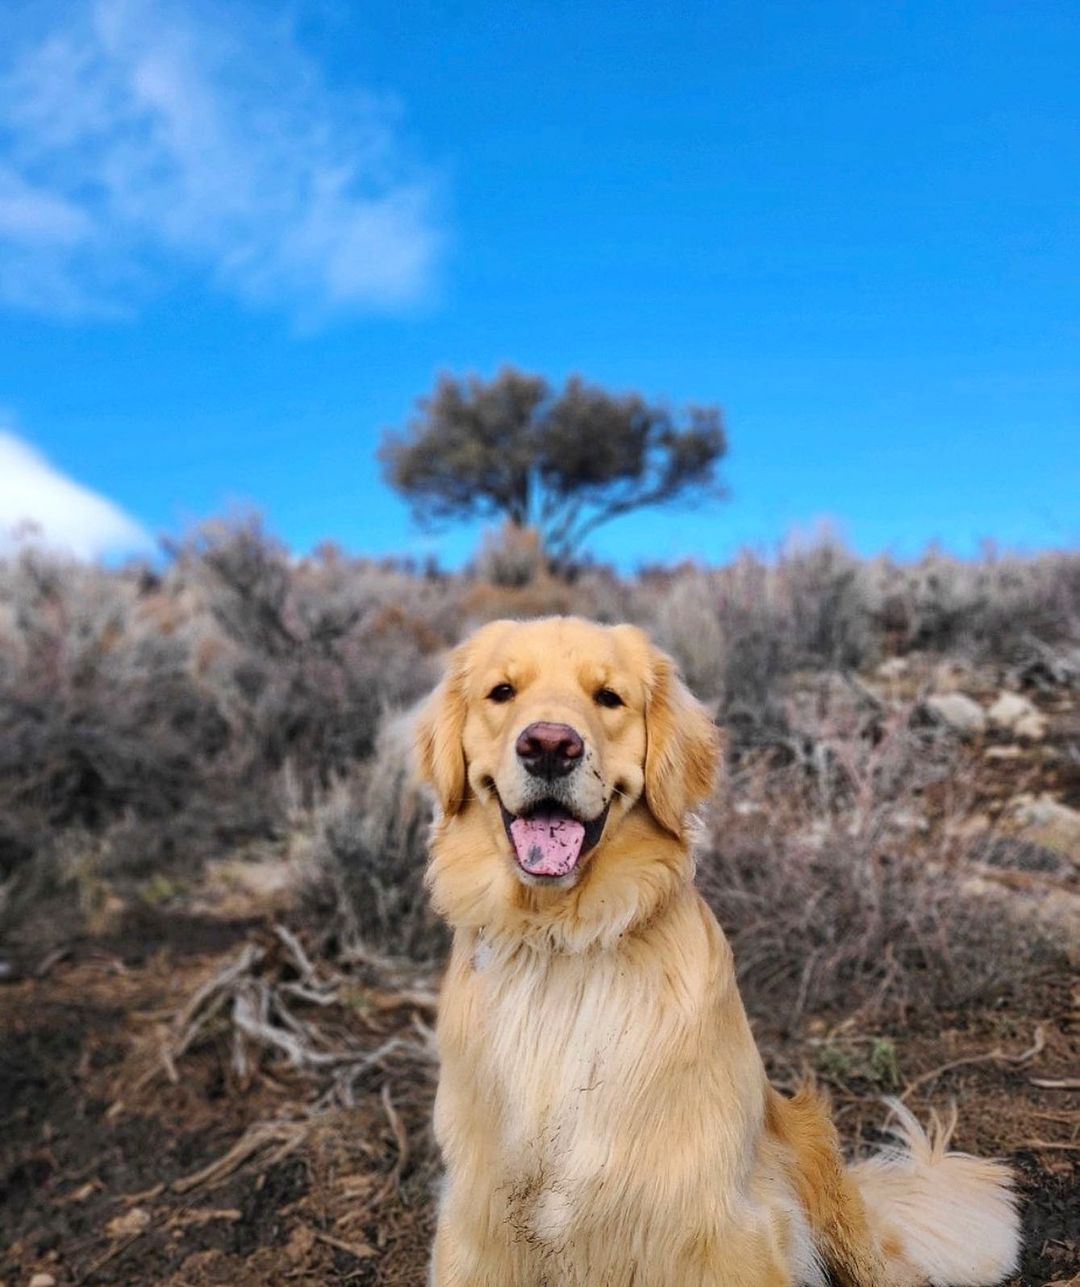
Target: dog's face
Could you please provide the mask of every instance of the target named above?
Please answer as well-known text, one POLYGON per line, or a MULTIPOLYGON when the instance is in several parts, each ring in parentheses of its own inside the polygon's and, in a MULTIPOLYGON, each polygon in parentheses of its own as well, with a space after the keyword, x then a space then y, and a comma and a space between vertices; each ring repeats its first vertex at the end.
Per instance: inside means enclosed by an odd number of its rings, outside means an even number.
POLYGON ((687 812, 710 792, 715 769, 717 733, 710 719, 681 683, 672 663, 634 626, 603 627, 571 617, 520 623, 501 621, 486 626, 454 652, 445 678, 421 717, 417 741, 420 772, 435 787, 445 818, 476 808, 485 814, 500 857, 524 884, 567 888, 578 883, 594 850, 609 843, 630 813, 646 809, 659 828, 681 840, 687 812))

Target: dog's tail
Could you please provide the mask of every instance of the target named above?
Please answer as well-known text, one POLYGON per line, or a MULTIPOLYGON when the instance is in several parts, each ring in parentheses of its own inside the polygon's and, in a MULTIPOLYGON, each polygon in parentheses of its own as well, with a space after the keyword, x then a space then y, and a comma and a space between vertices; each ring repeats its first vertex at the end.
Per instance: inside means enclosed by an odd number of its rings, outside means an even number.
POLYGON ((946 1125, 935 1117, 928 1134, 904 1104, 890 1100, 896 1146, 847 1169, 865 1205, 870 1227, 885 1257, 891 1281, 942 1287, 993 1287, 1016 1269, 1020 1246, 1019 1222, 1010 1169, 1002 1163, 948 1150, 956 1116, 946 1125))

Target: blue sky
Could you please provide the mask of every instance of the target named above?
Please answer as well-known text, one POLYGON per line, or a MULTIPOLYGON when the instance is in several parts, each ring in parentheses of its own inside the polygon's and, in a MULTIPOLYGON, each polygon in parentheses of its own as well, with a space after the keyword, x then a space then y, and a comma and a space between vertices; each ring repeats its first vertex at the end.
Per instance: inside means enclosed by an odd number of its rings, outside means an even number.
MULTIPOLYGON (((914 554, 932 539, 966 555, 984 538, 1027 549, 1080 543, 1080 8, 1060 3, 621 3, 235 3, 45 0, 0 12, 0 431, 2 521, 60 480, 112 509, 108 542, 92 525, 69 536, 86 550, 184 526, 226 509, 252 505, 299 551, 330 537, 356 553, 436 552, 451 563, 469 552, 477 533, 420 534, 380 479, 373 453, 383 427, 400 424, 440 370, 492 372, 505 361, 558 379, 575 370, 614 388, 724 406, 731 442, 728 504, 693 513, 628 517, 597 535, 595 551, 629 566, 644 558, 725 558, 744 543, 766 548, 828 519, 860 550, 914 554)), ((53 493, 42 514, 83 512, 53 493)))

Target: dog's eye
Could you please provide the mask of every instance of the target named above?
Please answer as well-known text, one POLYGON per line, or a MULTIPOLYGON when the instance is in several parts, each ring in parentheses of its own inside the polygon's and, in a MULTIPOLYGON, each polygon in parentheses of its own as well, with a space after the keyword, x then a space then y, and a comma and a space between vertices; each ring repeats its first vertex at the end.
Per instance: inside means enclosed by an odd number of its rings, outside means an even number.
POLYGON ((625 704, 622 698, 613 690, 606 687, 602 687, 596 693, 594 699, 599 705, 610 708, 615 708, 623 706, 625 704))
POLYGON ((493 688, 487 695, 489 700, 501 704, 510 701, 515 695, 515 690, 511 684, 507 683, 500 683, 493 688))

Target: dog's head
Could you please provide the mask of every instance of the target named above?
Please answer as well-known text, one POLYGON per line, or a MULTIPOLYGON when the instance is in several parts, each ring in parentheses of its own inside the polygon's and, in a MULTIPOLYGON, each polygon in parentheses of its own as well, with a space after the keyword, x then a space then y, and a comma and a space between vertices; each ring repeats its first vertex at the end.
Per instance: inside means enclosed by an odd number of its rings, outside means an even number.
POLYGON ((420 716, 416 752, 422 776, 435 788, 445 826, 464 814, 480 813, 498 856, 524 885, 568 888, 579 883, 594 853, 610 847, 631 815, 681 843, 689 812, 711 792, 716 767, 718 734, 713 722, 685 688, 671 659, 651 645, 644 633, 633 626, 602 627, 573 617, 524 622, 497 621, 483 628, 453 653, 444 679, 420 716))

